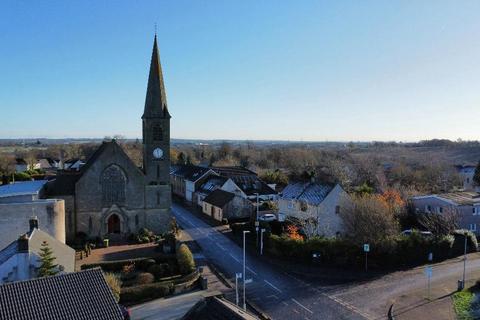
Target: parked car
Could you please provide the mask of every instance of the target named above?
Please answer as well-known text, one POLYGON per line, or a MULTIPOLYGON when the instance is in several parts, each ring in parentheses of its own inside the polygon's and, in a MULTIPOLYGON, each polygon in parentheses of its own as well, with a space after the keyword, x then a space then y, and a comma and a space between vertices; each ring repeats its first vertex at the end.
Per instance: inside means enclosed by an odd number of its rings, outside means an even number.
POLYGON ((260 221, 269 222, 277 220, 276 216, 273 214, 267 213, 260 217, 259 218, 260 221))
MULTIPOLYGON (((431 235, 433 234, 429 231, 418 231, 418 230, 416 231, 420 233, 420 235, 421 235, 425 237, 433 236, 431 235)), ((402 235, 410 236, 413 232, 415 230, 409 229, 402 231, 402 235)))

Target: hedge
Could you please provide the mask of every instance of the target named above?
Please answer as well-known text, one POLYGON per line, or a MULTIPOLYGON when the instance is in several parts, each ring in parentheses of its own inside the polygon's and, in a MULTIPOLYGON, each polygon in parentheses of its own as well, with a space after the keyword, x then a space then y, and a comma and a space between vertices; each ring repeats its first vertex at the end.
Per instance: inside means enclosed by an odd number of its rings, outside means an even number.
POLYGON ((122 288, 120 295, 120 304, 128 304, 139 303, 145 301, 154 299, 164 297, 172 293, 174 286, 173 282, 160 282, 131 287, 122 288))
POLYGON ((82 270, 100 267, 103 271, 108 272, 118 272, 122 271, 123 266, 133 263, 135 264, 136 268, 147 271, 149 267, 156 263, 168 263, 172 266, 176 265, 176 261, 175 255, 164 255, 154 258, 147 257, 141 258, 130 259, 110 261, 88 264, 81 265, 82 270))
MULTIPOLYGON (((398 267, 419 265, 428 262, 428 254, 433 252, 433 261, 440 261, 463 254, 464 248, 464 233, 462 231, 453 235, 438 237, 425 237, 415 231, 409 236, 400 236, 388 239, 379 244, 370 246, 369 259, 369 265, 373 267, 398 267)), ((353 243, 345 239, 316 237, 304 241, 291 239, 285 236, 270 235, 267 239, 265 247, 266 253, 275 257, 287 259, 291 261, 313 262, 312 254, 320 254, 314 262, 335 266, 363 266, 365 254, 361 245, 353 243)), ((477 251, 477 244, 475 236, 470 233, 467 240, 469 252, 477 251)))
POLYGON ((183 244, 181 244, 176 253, 178 266, 181 273, 184 274, 188 274, 194 271, 195 269, 195 262, 193 258, 193 256, 190 250, 187 245, 183 244))

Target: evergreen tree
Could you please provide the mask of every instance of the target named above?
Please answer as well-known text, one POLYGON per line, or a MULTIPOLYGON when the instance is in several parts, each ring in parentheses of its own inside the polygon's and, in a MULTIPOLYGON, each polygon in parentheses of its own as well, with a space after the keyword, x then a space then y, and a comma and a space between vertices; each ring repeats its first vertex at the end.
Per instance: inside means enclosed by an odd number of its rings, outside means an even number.
POLYGON ((46 241, 43 241, 41 247, 39 255, 40 257, 41 264, 39 268, 37 273, 38 277, 42 277, 55 275, 58 271, 56 270, 58 265, 53 263, 56 258, 53 256, 53 252, 46 241))

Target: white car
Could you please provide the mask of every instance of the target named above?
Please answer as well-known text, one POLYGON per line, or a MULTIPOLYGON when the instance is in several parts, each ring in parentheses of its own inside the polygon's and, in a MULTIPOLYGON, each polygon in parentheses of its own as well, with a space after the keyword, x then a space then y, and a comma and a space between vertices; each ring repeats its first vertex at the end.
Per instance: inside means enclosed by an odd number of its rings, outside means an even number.
POLYGON ((271 214, 267 213, 260 217, 259 218, 260 221, 269 222, 277 220, 276 216, 273 214, 271 214))

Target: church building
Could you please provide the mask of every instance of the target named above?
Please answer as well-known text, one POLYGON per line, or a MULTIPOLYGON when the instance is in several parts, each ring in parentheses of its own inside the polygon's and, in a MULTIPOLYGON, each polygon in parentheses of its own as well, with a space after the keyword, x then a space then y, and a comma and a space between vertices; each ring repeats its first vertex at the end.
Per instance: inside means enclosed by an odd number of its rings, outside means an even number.
POLYGON ((137 167, 115 140, 105 142, 99 147, 78 172, 59 172, 55 180, 48 183, 47 190, 50 198, 65 199, 66 228, 67 239, 72 240, 80 232, 90 237, 121 237, 133 233, 144 227, 158 233, 167 230, 170 219, 171 191, 169 174, 170 166, 170 119, 158 49, 157 39, 155 34, 144 109, 142 117, 143 145, 143 168, 137 167))

